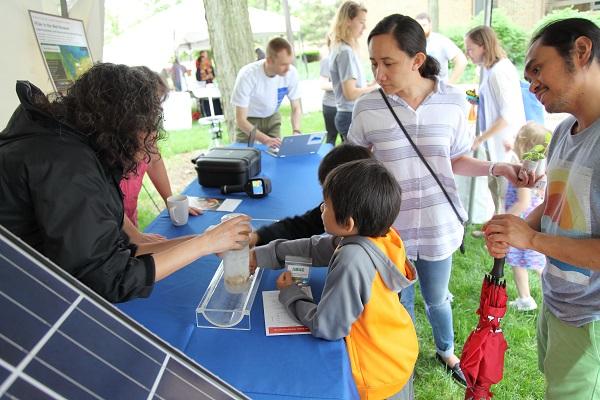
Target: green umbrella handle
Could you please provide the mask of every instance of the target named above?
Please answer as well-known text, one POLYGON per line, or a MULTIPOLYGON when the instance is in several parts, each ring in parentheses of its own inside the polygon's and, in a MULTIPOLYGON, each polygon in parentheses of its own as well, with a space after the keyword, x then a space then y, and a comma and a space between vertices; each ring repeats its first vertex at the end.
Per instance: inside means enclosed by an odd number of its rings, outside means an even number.
POLYGON ((504 271, 503 273, 504 268, 505 258, 504 257, 502 258, 494 258, 494 265, 492 270, 490 273, 491 276, 497 279, 501 279, 504 275, 504 271))

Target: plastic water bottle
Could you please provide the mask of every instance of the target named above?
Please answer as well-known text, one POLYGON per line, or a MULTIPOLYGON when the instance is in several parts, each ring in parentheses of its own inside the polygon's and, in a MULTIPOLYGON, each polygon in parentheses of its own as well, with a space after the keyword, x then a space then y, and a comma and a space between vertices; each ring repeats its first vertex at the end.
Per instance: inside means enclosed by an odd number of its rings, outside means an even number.
MULTIPOLYGON (((231 293, 242 293, 248 289, 250 280, 249 267, 249 242, 246 241, 243 248, 238 250, 230 250, 223 253, 224 281, 226 289, 231 293)), ((221 223, 228 220, 246 214, 237 213, 225 214, 221 219, 221 223)))

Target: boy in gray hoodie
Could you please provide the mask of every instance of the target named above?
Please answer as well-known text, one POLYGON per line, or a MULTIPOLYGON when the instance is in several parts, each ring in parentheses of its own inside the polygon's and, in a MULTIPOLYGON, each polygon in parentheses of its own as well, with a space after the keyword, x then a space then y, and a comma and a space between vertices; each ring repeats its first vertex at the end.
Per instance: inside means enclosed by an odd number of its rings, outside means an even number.
POLYGON ((399 211, 401 194, 397 181, 382 164, 375 160, 358 160, 338 166, 327 177, 323 186, 322 218, 327 235, 289 241, 277 240, 255 249, 251 254, 250 267, 282 268, 286 255, 311 257, 313 266, 330 265, 320 302, 317 304, 293 282, 289 272, 282 273, 276 282, 280 291, 279 300, 286 306, 288 313, 310 329, 313 336, 329 340, 345 339, 354 380, 361 398, 387 398, 399 393, 412 374, 418 353, 417 338, 411 318, 399 301, 397 293, 414 283, 416 276, 415 270, 406 257, 402 241, 397 233, 390 228, 399 211))

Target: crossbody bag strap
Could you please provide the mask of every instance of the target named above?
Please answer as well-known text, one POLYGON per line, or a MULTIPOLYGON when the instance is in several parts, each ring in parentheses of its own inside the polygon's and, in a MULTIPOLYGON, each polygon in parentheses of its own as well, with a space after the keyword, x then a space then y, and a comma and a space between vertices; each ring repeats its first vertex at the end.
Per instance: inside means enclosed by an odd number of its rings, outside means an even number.
MULTIPOLYGON (((449 195, 436 174, 431 167, 406 130, 404 126, 393 109, 387 97, 382 89, 380 87, 379 91, 383 99, 390 111, 398 125, 413 148, 442 191, 448 202, 452 208, 457 218, 464 228, 465 223, 451 199, 449 195)), ((464 240, 462 245, 461 243, 461 252, 464 253, 464 240)))

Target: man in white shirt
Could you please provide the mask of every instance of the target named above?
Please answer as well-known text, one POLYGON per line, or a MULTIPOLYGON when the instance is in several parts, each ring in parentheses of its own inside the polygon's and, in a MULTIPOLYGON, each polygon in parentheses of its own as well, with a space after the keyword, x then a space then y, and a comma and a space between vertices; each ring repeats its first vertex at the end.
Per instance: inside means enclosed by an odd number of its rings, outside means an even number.
POLYGON ((431 17, 426 13, 420 13, 415 18, 424 30, 427 40, 427 44, 426 48, 427 54, 435 58, 440 64, 440 72, 438 76, 440 80, 446 81, 451 84, 457 84, 467 64, 467 60, 464 54, 450 39, 436 32, 431 32, 431 17), (453 66, 452 73, 448 76, 449 69, 447 63, 452 60, 453 66))
POLYGON ((281 117, 278 110, 284 95, 290 100, 292 111, 290 118, 294 135, 300 133, 300 124, 302 112, 301 106, 298 76, 296 68, 292 65, 293 55, 291 46, 285 39, 278 37, 269 41, 266 52, 266 58, 246 65, 240 69, 236 79, 231 101, 236 110, 236 124, 237 128, 236 141, 241 142, 248 142, 250 137, 255 137, 257 141, 272 147, 278 147, 281 143, 280 135, 281 117))

